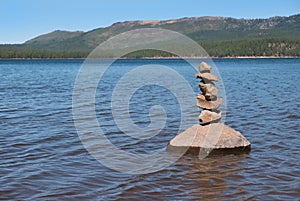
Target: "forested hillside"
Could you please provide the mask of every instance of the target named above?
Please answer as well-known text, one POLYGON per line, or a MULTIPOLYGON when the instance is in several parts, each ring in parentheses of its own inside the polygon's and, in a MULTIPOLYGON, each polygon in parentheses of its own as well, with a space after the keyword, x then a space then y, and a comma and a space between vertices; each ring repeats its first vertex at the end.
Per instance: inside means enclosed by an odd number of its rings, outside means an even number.
MULTIPOLYGON (((183 18, 174 20, 158 21, 133 21, 119 22, 107 27, 84 32, 55 31, 29 40, 22 44, 0 45, 0 58, 83 58, 87 56, 89 52, 102 42, 115 35, 128 31, 140 28, 163 28, 179 32, 188 36, 197 42, 213 57, 258 56, 273 56, 277 57, 288 56, 300 56, 300 14, 287 17, 274 17, 266 19, 240 19, 217 17, 205 17, 183 18)), ((170 54, 151 50, 141 51, 132 53, 126 56, 133 57, 170 56, 170 54)))

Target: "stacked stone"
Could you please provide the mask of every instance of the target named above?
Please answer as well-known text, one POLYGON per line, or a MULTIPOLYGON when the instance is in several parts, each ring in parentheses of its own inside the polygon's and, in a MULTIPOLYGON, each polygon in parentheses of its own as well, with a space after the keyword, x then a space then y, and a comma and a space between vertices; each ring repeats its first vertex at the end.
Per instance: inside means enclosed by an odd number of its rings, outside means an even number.
POLYGON ((190 153, 199 154, 199 157, 205 157, 209 155, 231 153, 237 154, 238 153, 248 153, 251 148, 250 142, 238 131, 222 123, 218 122, 221 118, 221 113, 218 109, 222 103, 222 98, 218 98, 218 90, 214 82, 218 82, 218 77, 212 74, 211 73, 211 66, 204 62, 202 62, 199 67, 199 73, 196 74, 196 78, 201 78, 199 85, 202 93, 197 95, 197 106, 203 109, 199 115, 199 119, 202 124, 196 124, 177 135, 169 143, 167 149, 171 151, 175 151, 181 153, 190 153))
POLYGON ((200 114, 198 118, 201 123, 202 121, 202 125, 206 125, 211 123, 215 123, 219 122, 222 116, 220 111, 218 109, 222 103, 222 98, 217 97, 218 93, 218 90, 214 82, 218 82, 218 77, 212 74, 211 75, 211 71, 212 67, 207 64, 208 63, 202 62, 199 66, 199 73, 196 74, 196 78, 200 78, 201 80, 199 84, 200 89, 202 93, 203 94, 198 94, 197 99, 197 106, 203 109, 200 114))

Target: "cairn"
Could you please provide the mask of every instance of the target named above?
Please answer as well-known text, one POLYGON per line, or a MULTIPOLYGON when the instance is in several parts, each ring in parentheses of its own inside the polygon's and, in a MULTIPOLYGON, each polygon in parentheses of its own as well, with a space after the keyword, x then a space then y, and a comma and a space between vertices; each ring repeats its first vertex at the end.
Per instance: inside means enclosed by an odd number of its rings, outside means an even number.
POLYGON ((218 89, 214 82, 218 82, 218 77, 210 73, 213 68, 203 61, 199 66, 199 73, 196 74, 196 78, 200 78, 199 87, 202 93, 197 95, 197 106, 203 109, 198 118, 201 124, 196 124, 173 138, 169 143, 167 149, 171 151, 176 151, 182 153, 192 153, 201 155, 204 152, 205 157, 209 155, 232 153, 236 154, 241 153, 248 153, 251 149, 251 144, 240 132, 220 122, 222 116, 221 111, 218 110, 222 103, 222 98, 218 97, 218 89))
POLYGON ((204 125, 209 124, 215 122, 219 122, 222 116, 221 111, 216 110, 221 106, 222 102, 222 98, 218 98, 217 96, 218 94, 218 90, 214 83, 218 81, 218 77, 214 76, 216 75, 211 74, 211 66, 204 62, 202 62, 199 67, 199 73, 196 74, 196 78, 200 78, 201 80, 199 84, 200 89, 202 92, 202 94, 198 94, 197 99, 197 106, 203 109, 198 118, 200 122, 204 125))

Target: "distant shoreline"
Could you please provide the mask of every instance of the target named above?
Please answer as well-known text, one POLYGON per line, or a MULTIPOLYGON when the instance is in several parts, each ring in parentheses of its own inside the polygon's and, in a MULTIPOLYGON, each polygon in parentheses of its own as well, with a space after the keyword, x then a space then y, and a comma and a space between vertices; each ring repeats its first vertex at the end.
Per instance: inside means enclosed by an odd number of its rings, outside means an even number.
MULTIPOLYGON (((281 57, 273 56, 239 56, 235 57, 145 57, 137 58, 131 57, 113 58, 94 58, 97 59, 285 59, 300 58, 300 57, 294 56, 285 56, 281 57)), ((88 58, 86 58, 0 58, 0 60, 84 60, 88 58)))

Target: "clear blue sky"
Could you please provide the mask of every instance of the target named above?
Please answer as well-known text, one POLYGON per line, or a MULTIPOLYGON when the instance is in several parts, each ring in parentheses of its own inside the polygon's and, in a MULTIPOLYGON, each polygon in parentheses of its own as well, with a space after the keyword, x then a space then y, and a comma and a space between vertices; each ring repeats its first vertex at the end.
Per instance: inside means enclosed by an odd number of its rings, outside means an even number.
POLYGON ((251 0, 247 1, 239 0, 146 0, 83 0, 79 1, 75 0, 0 0, 0 24, 1 28, 0 35, 0 43, 21 43, 36 36, 56 30, 65 30, 74 31, 79 30, 86 31, 100 27, 108 26, 118 21, 135 20, 149 20, 153 19, 162 20, 185 17, 208 16, 220 16, 240 18, 265 18, 273 16, 288 16, 300 13, 300 0, 251 0))

